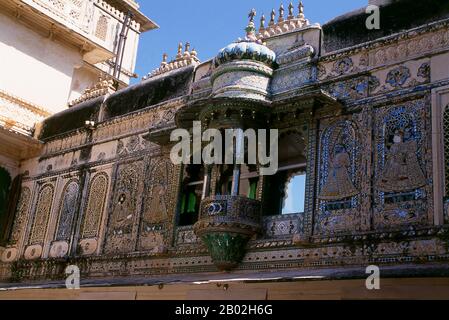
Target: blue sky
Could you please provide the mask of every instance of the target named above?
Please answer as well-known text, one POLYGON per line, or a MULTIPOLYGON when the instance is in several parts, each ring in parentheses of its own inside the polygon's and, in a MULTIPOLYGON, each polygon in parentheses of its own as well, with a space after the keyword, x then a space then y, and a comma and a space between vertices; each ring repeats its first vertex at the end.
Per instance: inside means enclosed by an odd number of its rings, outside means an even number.
MULTIPOLYGON (((191 1, 181 0, 138 0, 142 12, 155 21, 161 28, 142 34, 140 42, 136 70, 140 78, 133 80, 139 82, 141 77, 159 66, 164 52, 168 54, 169 60, 175 56, 178 42, 191 42, 191 47, 195 48, 201 61, 214 57, 220 49, 240 37, 244 36, 244 29, 247 24, 249 11, 253 8, 257 10, 256 27, 263 12, 268 22, 272 8, 277 11, 282 1, 277 0, 228 0, 224 1, 210 0, 195 0, 191 1)), ((305 14, 312 24, 316 22, 322 24, 339 15, 361 7, 367 4, 369 0, 347 0, 343 1, 331 0, 304 0, 305 14)), ((295 14, 297 14, 297 7, 299 0, 292 1, 295 7, 295 14)), ((289 2, 283 0, 283 4, 286 13, 289 2)))

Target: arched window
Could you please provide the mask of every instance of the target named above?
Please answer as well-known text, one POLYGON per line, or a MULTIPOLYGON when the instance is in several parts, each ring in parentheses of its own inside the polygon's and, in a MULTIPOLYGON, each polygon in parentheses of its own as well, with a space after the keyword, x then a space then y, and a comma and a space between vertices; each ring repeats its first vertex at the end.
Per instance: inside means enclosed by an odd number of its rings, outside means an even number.
POLYGON ((444 162, 445 182, 445 196, 447 200, 449 197, 449 104, 448 107, 447 105, 443 114, 443 128, 444 150, 444 162))
POLYGON ((183 179, 181 192, 180 197, 179 221, 178 225, 181 226, 193 225, 198 219, 199 208, 202 196, 203 187, 204 181, 204 167, 201 165, 197 165, 193 164, 185 166, 183 174, 183 179))
POLYGON ((270 215, 300 213, 304 212, 305 198, 306 170, 306 159, 304 155, 305 146, 305 142, 301 134, 297 132, 288 132, 280 135, 279 146, 279 168, 276 174, 272 176, 267 176, 267 182, 264 200, 264 215, 270 215))
POLYGON ((23 187, 20 191, 20 196, 17 204, 15 216, 11 234, 9 238, 9 245, 17 245, 22 237, 24 236, 26 225, 27 220, 30 208, 31 200, 31 190, 27 187, 23 187))
POLYGON ((108 176, 104 173, 98 173, 92 178, 89 191, 87 202, 87 206, 84 217, 82 230, 81 235, 82 238, 92 238, 98 236, 98 233, 105 205, 108 186, 108 176))
POLYGON ((69 181, 64 188, 61 199, 59 210, 59 219, 57 225, 57 229, 55 239, 60 241, 69 239, 71 235, 71 231, 74 217, 77 209, 76 203, 78 198, 79 190, 79 185, 77 181, 69 181))
POLYGON ((33 245, 36 244, 43 244, 46 234, 51 211, 54 192, 54 188, 52 184, 45 184, 40 189, 37 202, 34 216, 34 220, 32 228, 31 233, 29 244, 33 245))

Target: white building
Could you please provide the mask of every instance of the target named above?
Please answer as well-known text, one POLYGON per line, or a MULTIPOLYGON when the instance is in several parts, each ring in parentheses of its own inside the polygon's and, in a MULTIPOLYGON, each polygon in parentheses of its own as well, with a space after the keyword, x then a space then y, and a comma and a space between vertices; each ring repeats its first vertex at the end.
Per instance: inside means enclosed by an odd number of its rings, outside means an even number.
MULTIPOLYGON (((139 37, 141 33, 158 27, 155 23, 139 11, 139 5, 133 0, 0 0, 0 185, 2 190, 11 188, 10 184, 18 174, 21 161, 37 155, 42 145, 34 136, 39 127, 38 123, 45 118, 70 106, 70 102, 79 99, 86 91, 94 95, 99 85, 91 89, 99 80, 107 78, 114 83, 114 89, 122 88, 128 85, 132 77, 137 77, 134 72, 135 68, 139 37)), ((6 196, 0 192, 0 226, 2 212, 6 211, 6 196)))

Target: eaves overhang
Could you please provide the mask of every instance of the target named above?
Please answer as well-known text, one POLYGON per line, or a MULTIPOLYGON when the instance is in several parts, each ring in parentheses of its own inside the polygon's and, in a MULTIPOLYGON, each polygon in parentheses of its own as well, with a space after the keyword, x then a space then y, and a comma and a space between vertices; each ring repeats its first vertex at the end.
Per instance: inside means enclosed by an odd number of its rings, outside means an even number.
POLYGON ((17 161, 21 161, 29 159, 38 156, 42 150, 43 146, 43 143, 35 138, 0 127, 0 155, 7 156, 5 157, 11 158, 17 161))

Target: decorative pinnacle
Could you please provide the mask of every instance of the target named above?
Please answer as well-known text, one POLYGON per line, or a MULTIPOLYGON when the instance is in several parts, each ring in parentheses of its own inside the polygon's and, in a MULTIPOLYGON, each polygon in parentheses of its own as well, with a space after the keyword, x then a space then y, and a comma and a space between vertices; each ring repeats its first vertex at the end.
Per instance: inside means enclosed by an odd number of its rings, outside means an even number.
POLYGON ((291 1, 288 7, 289 12, 288 17, 288 19, 293 19, 294 17, 294 13, 293 11, 294 7, 292 3, 291 1))
POLYGON ((254 18, 256 15, 256 11, 253 7, 253 10, 252 8, 248 16, 250 18, 249 22, 252 23, 250 22, 254 22, 254 18))
POLYGON ((182 53, 183 45, 181 41, 178 45, 177 58, 181 58, 182 57, 182 53))
POLYGON ((265 17, 263 13, 260 20, 260 29, 262 29, 262 31, 265 27, 265 17))
POLYGON ((299 11, 298 18, 302 18, 306 17, 304 15, 304 6, 302 1, 301 0, 298 7, 299 11))
POLYGON ((168 56, 166 52, 165 54, 164 52, 162 61, 161 65, 166 65, 167 64, 167 60, 168 56))
POLYGON ((270 16, 270 20, 269 24, 270 26, 275 24, 275 18, 276 14, 275 9, 272 9, 270 16))
POLYGON ((186 58, 190 57, 190 44, 191 43, 187 42, 185 44, 185 49, 183 55, 184 58, 186 58))
POLYGON ((284 9, 283 4, 281 4, 279 9, 279 13, 278 22, 282 22, 284 19, 284 9))
POLYGON ((257 37, 255 37, 255 32, 256 30, 254 22, 254 18, 256 15, 256 10, 254 9, 252 9, 249 14, 248 16, 250 19, 250 20, 247 27, 245 29, 247 36, 248 39, 253 40, 257 37))

